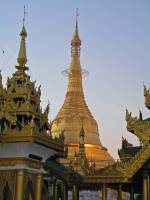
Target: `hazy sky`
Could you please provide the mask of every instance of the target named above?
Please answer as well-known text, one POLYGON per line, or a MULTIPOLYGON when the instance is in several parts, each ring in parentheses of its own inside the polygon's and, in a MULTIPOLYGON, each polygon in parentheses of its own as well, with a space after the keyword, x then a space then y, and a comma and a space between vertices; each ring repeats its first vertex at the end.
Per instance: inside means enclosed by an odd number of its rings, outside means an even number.
POLYGON ((27 43, 27 51, 29 71, 33 80, 37 79, 37 83, 42 85, 42 106, 45 107, 49 99, 51 106, 50 119, 54 118, 63 102, 67 86, 67 77, 61 76, 61 71, 69 67, 70 59, 70 42, 74 31, 75 21, 75 9, 78 8, 80 13, 79 20, 79 31, 82 42, 81 57, 82 67, 90 72, 90 75, 84 79, 84 86, 86 101, 99 126, 100 137, 103 145, 107 147, 110 153, 117 159, 117 150, 121 144, 121 139, 122 135, 128 138, 131 143, 138 144, 138 139, 126 130, 125 109, 126 108, 133 112, 133 115, 138 115, 138 110, 141 109, 145 117, 149 117, 149 111, 144 107, 143 83, 150 87, 150 0, 42 0, 0 0, 0 66, 4 80, 14 72, 14 67, 17 63, 16 60, 20 41, 19 34, 22 25, 23 11, 23 6, 26 5, 27 14, 26 19, 26 26, 28 34, 27 43), (4 56, 2 53, 2 49, 6 52, 4 56))

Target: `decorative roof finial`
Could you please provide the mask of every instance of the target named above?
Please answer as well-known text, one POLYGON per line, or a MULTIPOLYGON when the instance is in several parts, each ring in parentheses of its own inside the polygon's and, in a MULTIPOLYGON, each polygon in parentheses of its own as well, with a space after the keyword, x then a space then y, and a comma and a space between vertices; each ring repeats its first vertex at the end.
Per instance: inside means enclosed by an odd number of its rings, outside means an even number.
POLYGON ((77 7, 76 12, 76 19, 75 32, 73 38, 71 42, 72 50, 72 56, 75 55, 79 56, 80 54, 80 50, 81 42, 78 32, 78 20, 79 12, 77 7))
POLYGON ((22 29, 20 35, 21 36, 21 40, 19 52, 17 62, 18 60, 19 66, 16 67, 17 69, 22 70, 24 70, 22 71, 29 69, 24 65, 27 63, 26 50, 25 38, 27 37, 27 34, 24 23, 25 23, 25 16, 27 12, 25 10, 25 5, 24 7, 24 11, 23 24, 22 29))
POLYGON ((27 13, 24 5, 24 10, 23 23, 23 27, 25 23, 25 17, 27 13))
POLYGON ((78 33, 78 22, 79 10, 80 9, 76 8, 76 31, 75 29, 76 33, 78 33))

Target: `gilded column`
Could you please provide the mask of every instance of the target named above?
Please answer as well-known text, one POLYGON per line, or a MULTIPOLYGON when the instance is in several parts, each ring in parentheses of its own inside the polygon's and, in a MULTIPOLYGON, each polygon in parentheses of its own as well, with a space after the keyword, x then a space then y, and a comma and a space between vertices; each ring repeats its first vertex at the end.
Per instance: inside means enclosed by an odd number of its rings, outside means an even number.
POLYGON ((66 183, 62 183, 61 186, 62 200, 68 200, 68 187, 66 183))
POLYGON ((21 170, 17 170, 16 173, 16 179, 15 194, 15 200, 23 200, 24 192, 24 171, 20 169, 21 170))
POLYGON ((105 182, 102 186, 102 200, 106 200, 107 193, 106 195, 107 192, 106 191, 106 186, 105 182))
POLYGON ((54 200, 55 198, 55 187, 56 183, 54 181, 51 185, 51 195, 50 195, 54 200))
POLYGON ((41 200, 42 186, 42 174, 38 174, 36 178, 36 200, 41 200))
POLYGON ((71 199, 75 200, 79 200, 79 190, 77 185, 73 185, 73 189, 72 194, 73 198, 71 199))
POLYGON ((143 176, 143 200, 148 200, 148 178, 147 173, 144 173, 143 176))
POLYGON ((54 194, 55 192, 54 196, 54 200, 58 200, 58 185, 56 181, 55 186, 54 191, 55 189, 54 194))
POLYGON ((56 181, 54 181, 51 183, 50 196, 51 198, 55 200, 55 195, 56 185, 56 181))
POLYGON ((118 200, 122 200, 122 186, 123 185, 119 184, 118 189, 118 200))

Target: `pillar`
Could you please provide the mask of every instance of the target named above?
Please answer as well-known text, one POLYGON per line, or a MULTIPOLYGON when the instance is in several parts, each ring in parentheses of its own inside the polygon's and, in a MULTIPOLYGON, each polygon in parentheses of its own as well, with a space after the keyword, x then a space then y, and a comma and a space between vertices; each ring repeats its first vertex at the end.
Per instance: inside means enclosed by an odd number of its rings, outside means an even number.
POLYGON ((24 192, 24 171, 20 169, 21 170, 17 170, 16 173, 16 178, 15 193, 15 200, 23 200, 24 192))
POLYGON ((130 200, 134 200, 134 189, 133 185, 131 185, 130 192, 130 200))
POLYGON ((77 185, 73 185, 72 197, 74 197, 71 199, 75 200, 79 200, 79 190, 77 185))
POLYGON ((102 184, 102 200, 106 200, 107 195, 106 188, 106 184, 104 184, 106 183, 102 184))
POLYGON ((58 200, 58 185, 56 181, 54 189, 54 200, 58 200))
POLYGON ((62 183, 61 186, 62 200, 68 200, 68 187, 66 183, 62 183))
POLYGON ((41 200, 42 188, 42 174, 38 174, 36 178, 36 194, 35 192, 36 198, 35 199, 37 200, 41 200))
POLYGON ((100 198, 100 200, 102 199, 102 185, 98 191, 98 194, 100 198))
POLYGON ((147 188, 148 194, 147 193, 148 197, 148 200, 150 199, 150 175, 148 175, 147 179, 148 177, 147 181, 148 181, 147 185, 148 189, 147 188))
POLYGON ((55 187, 56 183, 54 182, 52 182, 51 186, 51 190, 50 197, 53 197, 51 198, 55 200, 55 187))
POLYGON ((143 176, 143 200, 148 200, 148 177, 147 173, 144 173, 143 176))
POLYGON ((122 200, 122 186, 123 185, 119 184, 118 189, 118 200, 122 200))

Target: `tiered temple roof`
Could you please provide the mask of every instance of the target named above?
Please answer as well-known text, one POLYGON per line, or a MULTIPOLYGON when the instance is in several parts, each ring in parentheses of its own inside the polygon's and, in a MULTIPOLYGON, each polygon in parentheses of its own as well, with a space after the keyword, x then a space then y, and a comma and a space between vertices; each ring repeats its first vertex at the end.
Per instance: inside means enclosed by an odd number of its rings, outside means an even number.
POLYGON ((16 66, 16 70, 11 77, 7 79, 7 85, 5 88, 2 83, 2 76, 0 73, 0 141, 6 142, 29 141, 34 141, 41 144, 52 147, 55 149, 60 150, 63 148, 63 141, 57 137, 54 140, 51 136, 50 127, 48 120, 49 108, 49 103, 43 112, 40 105, 41 99, 40 101, 41 93, 41 86, 37 87, 36 85, 36 81, 31 81, 30 76, 25 72, 29 69, 26 65, 27 61, 26 50, 26 42, 25 40, 27 36, 27 32, 23 24, 22 30, 20 34, 21 38, 20 47, 18 57, 18 65, 16 66))

